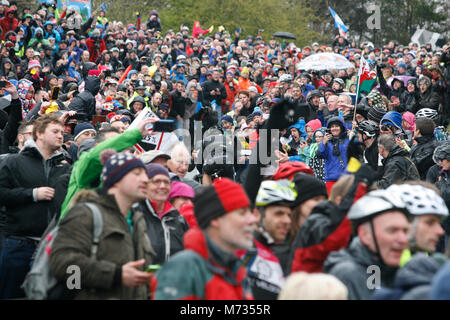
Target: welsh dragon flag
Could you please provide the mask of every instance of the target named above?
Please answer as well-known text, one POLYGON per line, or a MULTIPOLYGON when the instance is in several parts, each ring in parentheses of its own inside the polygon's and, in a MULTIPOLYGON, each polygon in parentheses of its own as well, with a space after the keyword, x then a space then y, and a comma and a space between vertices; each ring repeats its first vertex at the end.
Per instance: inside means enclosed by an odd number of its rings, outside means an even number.
POLYGON ((358 73, 358 86, 357 91, 359 96, 359 92, 363 91, 370 92, 373 85, 376 80, 376 76, 377 76, 375 71, 371 69, 369 63, 365 60, 363 56, 361 56, 360 65, 360 67, 358 73))

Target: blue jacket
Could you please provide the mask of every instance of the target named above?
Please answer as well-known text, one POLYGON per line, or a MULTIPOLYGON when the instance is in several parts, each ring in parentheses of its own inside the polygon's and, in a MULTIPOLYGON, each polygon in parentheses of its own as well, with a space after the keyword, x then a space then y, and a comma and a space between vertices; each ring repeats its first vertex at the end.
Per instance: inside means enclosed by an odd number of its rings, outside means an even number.
POLYGON ((309 92, 315 89, 316 88, 312 85, 310 84, 306 84, 302 87, 302 91, 303 97, 307 98, 305 97, 307 97, 309 92))
POLYGON ((348 160, 346 155, 349 142, 349 140, 347 137, 339 139, 339 150, 343 165, 337 155, 333 155, 333 144, 336 140, 334 138, 325 145, 324 146, 323 142, 319 144, 318 152, 321 157, 325 159, 325 181, 337 181, 344 171, 347 165, 348 160))

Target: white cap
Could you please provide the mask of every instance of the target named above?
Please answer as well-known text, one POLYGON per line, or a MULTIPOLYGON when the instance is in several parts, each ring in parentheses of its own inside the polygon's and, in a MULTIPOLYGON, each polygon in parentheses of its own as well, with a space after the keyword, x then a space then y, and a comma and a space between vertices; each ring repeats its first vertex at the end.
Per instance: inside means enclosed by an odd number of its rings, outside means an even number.
POLYGON ((250 86, 248 89, 249 93, 250 92, 258 93, 258 91, 256 87, 254 86, 250 86))

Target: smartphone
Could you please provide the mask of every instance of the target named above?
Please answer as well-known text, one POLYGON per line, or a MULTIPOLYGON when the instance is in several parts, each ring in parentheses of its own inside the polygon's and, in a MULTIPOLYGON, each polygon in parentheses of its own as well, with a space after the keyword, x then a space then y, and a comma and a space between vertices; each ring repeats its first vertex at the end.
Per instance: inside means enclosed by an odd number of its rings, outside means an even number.
POLYGON ((325 101, 324 97, 320 97, 320 103, 324 104, 325 102, 325 101))
POLYGON ((175 124, 174 120, 159 120, 158 122, 154 123, 153 127, 153 131, 156 132, 171 132, 175 130, 175 124))
POLYGON ((106 11, 108 6, 104 3, 103 2, 100 6, 100 10, 102 11, 106 11))
POLYGON ((0 88, 2 88, 6 87, 7 81, 3 80, 0 80, 0 88))
POLYGON ((58 86, 54 86, 56 87, 52 87, 51 94, 51 101, 56 101, 58 99, 60 91, 60 87, 58 86))
POLYGON ((331 129, 326 129, 326 133, 329 134, 331 134, 331 129))
POLYGON ((157 264, 155 265, 149 265, 145 271, 146 272, 148 272, 149 273, 158 271, 161 267, 161 265, 157 264))
POLYGON ((241 28, 237 28, 236 31, 239 33, 241 33, 242 29, 241 28))

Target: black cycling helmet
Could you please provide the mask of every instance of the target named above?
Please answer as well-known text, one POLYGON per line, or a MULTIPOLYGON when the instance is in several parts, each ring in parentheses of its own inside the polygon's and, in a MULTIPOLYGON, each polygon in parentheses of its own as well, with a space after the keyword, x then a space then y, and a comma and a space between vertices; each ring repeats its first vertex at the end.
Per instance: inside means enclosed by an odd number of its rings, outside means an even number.
POLYGON ((378 135, 379 133, 379 128, 376 124, 371 121, 366 120, 359 123, 358 127, 356 127, 356 131, 359 133, 364 134, 369 138, 372 138, 378 135))

